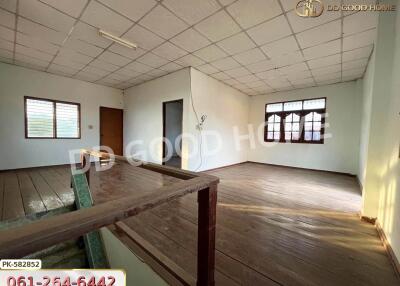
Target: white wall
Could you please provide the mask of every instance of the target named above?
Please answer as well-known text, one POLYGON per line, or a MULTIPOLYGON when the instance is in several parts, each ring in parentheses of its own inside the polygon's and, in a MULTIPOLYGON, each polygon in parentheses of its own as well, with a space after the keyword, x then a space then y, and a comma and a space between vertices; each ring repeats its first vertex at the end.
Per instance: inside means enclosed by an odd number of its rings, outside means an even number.
POLYGON ((125 155, 132 155, 145 154, 144 160, 160 163, 162 159, 162 144, 160 140, 155 144, 151 144, 152 140, 162 137, 162 102, 183 99, 183 133, 189 135, 182 138, 182 168, 190 170, 204 170, 247 161, 247 146, 238 152, 234 147, 233 138, 233 126, 238 126, 241 132, 245 132, 248 119, 248 96, 223 84, 196 70, 190 69, 184 69, 131 88, 125 91, 125 143, 125 147, 136 140, 142 140, 142 144, 134 146, 129 153, 125 151, 125 155), (202 159, 200 159, 200 153, 195 151, 199 149, 199 132, 196 128, 197 122, 193 109, 191 97, 191 89, 193 93, 193 102, 199 117, 204 114, 208 116, 204 125, 204 134, 217 131, 222 136, 221 142, 210 136, 203 140, 202 151, 202 159), (216 150, 220 142, 223 144, 218 153, 207 156, 206 150, 216 150))
MULTIPOLYGON (((132 156, 141 153, 145 155, 143 160, 161 164, 162 158, 162 142, 159 140, 152 145, 152 141, 163 136, 162 102, 183 99, 183 132, 188 132, 188 122, 190 83, 189 69, 183 69, 174 73, 162 77, 133 87, 125 90, 124 103, 124 139, 125 155, 132 156), (143 144, 138 144, 132 147, 131 151, 127 152, 126 148, 132 142, 139 140, 143 144)), ((183 158, 182 163, 182 168, 188 168, 188 158, 183 158)), ((187 141, 183 140, 182 145, 183 153, 187 148, 187 141)))
MULTIPOLYGON (((202 161, 200 156, 193 157, 190 161, 190 168, 193 170, 205 170, 238 163, 247 161, 248 144, 245 142, 241 144, 240 148, 236 148, 234 130, 236 126, 239 135, 247 133, 247 127, 249 112, 249 105, 250 97, 192 68, 191 70, 192 97, 199 118, 203 115, 208 116, 204 124, 203 155, 202 161), (220 135, 219 139, 212 133, 216 133, 220 135), (207 153, 207 149, 211 151, 207 153)), ((195 127, 197 123, 195 114, 191 111, 189 129, 192 134, 199 134, 195 127)))
POLYGON ((259 128, 257 133, 259 140, 256 140, 255 148, 250 147, 249 154, 249 161, 313 169, 333 171, 356 174, 358 170, 360 121, 360 110, 359 105, 360 97, 357 92, 356 82, 350 82, 283 92, 251 97, 250 112, 249 122, 253 127, 258 128, 264 121, 266 103, 323 97, 327 97, 327 113, 325 133, 331 136, 325 139, 324 144, 308 144, 263 143, 263 128, 259 128))
MULTIPOLYGON (((400 166, 399 162, 400 130, 400 118, 399 114, 400 98, 400 13, 398 9, 397 13, 380 13, 374 60, 369 63, 369 69, 374 70, 364 78, 364 85, 372 86, 372 95, 369 89, 364 89, 364 100, 372 96, 370 110, 364 114, 363 121, 370 119, 370 129, 368 135, 368 146, 363 155, 367 161, 365 169, 365 180, 363 194, 363 215, 371 217, 377 217, 377 221, 382 227, 398 259, 400 259, 400 216, 400 166)), ((399 7, 400 1, 385 1, 385 3, 395 4, 399 7)))
POLYGON ((64 77, 28 69, 12 65, 0 63, 0 170, 69 163, 68 149, 90 148, 99 145, 99 106, 122 108, 122 91, 111 88, 64 77), (38 97, 76 102, 81 104, 81 117, 82 139, 25 139, 24 122, 24 96, 38 97), (93 125, 93 129, 88 129, 88 125, 93 125))

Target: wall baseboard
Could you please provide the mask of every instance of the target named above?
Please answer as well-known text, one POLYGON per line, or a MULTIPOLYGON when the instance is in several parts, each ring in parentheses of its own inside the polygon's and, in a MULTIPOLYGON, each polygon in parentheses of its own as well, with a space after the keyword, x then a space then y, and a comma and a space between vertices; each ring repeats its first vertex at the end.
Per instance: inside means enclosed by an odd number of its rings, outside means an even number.
POLYGON ((284 165, 274 164, 259 162, 251 161, 247 161, 248 163, 252 163, 264 165, 276 167, 282 167, 295 169, 311 171, 319 172, 323 172, 335 174, 344 175, 354 177, 356 177, 356 175, 348 173, 342 172, 332 171, 319 169, 315 169, 299 167, 290 166, 284 165))
POLYGON ((399 261, 396 256, 388 240, 384 231, 379 222, 380 221, 376 221, 375 225, 379 236, 389 257, 391 264, 392 264, 398 278, 400 279, 400 265, 399 261))

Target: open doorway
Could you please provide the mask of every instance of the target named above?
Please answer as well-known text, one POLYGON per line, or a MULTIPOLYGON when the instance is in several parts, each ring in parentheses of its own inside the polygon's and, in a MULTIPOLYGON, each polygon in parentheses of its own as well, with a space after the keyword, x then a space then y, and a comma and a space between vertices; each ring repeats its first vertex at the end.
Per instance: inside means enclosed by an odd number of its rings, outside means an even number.
POLYGON ((177 143, 177 139, 182 133, 183 109, 183 99, 179 100, 171 101, 167 102, 163 102, 163 137, 167 139, 171 142, 172 146, 168 146, 165 142, 163 145, 163 158, 165 158, 167 154, 171 154, 172 152, 172 156, 162 164, 166 165, 181 168, 182 164, 180 155, 176 147, 181 148, 181 140, 177 143), (168 150, 167 148, 172 148, 172 150, 168 150))

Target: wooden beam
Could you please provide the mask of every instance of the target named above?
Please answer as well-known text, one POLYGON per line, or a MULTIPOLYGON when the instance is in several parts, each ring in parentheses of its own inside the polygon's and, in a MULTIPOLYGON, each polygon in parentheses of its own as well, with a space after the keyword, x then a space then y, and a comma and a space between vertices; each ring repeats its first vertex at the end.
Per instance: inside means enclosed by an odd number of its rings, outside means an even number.
POLYGON ((214 184, 208 188, 198 192, 198 241, 197 264, 197 286, 214 286, 215 284, 214 274, 215 270, 215 246, 216 224, 217 187, 218 185, 214 184))
MULTIPOLYGON (((64 241, 70 239, 76 238, 96 229, 103 227, 137 214, 183 196, 190 193, 197 192, 208 187, 213 182, 207 177, 199 177, 185 181, 181 181, 171 185, 159 188, 152 194, 139 198, 135 195, 131 195, 123 198, 111 201, 88 208, 53 217, 12 229, 0 231, 0 258, 20 258, 34 252, 64 241)), ((74 176, 83 176, 83 174, 78 174, 74 176)))

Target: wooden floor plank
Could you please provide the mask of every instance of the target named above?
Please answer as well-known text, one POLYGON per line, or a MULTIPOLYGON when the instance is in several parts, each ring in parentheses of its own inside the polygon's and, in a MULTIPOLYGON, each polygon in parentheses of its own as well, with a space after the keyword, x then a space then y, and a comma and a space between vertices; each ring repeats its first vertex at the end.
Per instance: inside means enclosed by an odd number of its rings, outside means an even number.
POLYGON ((22 171, 17 171, 17 175, 19 183, 20 190, 24 206, 25 214, 28 215, 44 212, 46 211, 45 205, 43 203, 42 199, 34 186, 28 173, 24 170, 22 171))
POLYGON ((25 216, 25 212, 21 194, 16 173, 14 172, 3 172, 4 180, 4 203, 3 216, 3 220, 7 220, 25 216))
POLYGON ((68 181, 64 179, 60 179, 59 175, 53 170, 52 171, 52 167, 47 167, 49 168, 42 168, 38 169, 38 170, 40 174, 46 182, 57 195, 63 203, 65 206, 69 206, 73 204, 75 200, 73 191, 70 187, 70 181, 68 181))
POLYGON ((58 196, 56 192, 55 193, 40 174, 38 170, 33 169, 29 171, 29 175, 35 187, 40 195, 43 202, 45 206, 48 211, 51 210, 63 207, 64 205, 61 200, 58 196))

